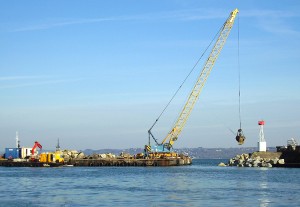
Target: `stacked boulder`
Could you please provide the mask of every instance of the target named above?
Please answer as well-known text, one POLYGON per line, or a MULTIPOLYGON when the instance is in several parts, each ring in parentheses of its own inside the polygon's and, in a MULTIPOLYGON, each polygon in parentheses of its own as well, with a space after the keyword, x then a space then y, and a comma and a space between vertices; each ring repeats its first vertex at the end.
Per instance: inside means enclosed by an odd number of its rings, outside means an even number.
POLYGON ((82 152, 79 152, 75 150, 64 150, 63 152, 62 150, 63 157, 66 163, 67 162, 71 160, 78 159, 115 159, 116 157, 117 156, 111 153, 101 154, 99 154, 95 153, 91 155, 86 155, 82 152))
POLYGON ((81 159, 85 158, 85 156, 83 152, 79 152, 75 150, 64 150, 63 152, 62 150, 64 160, 67 162, 72 159, 81 159))
POLYGON ((228 166, 247 167, 272 167, 273 165, 284 164, 284 159, 279 159, 278 157, 272 158, 262 158, 259 156, 255 156, 255 154, 244 154, 240 155, 236 155, 234 158, 230 159, 227 165, 228 166))
POLYGON ((116 155, 115 155, 111 153, 106 153, 108 154, 98 154, 99 158, 102 159, 112 159, 116 158, 116 155))
POLYGON ((87 156, 84 158, 82 159, 115 159, 116 157, 117 156, 111 153, 104 154, 100 154, 94 153, 94 154, 87 156))

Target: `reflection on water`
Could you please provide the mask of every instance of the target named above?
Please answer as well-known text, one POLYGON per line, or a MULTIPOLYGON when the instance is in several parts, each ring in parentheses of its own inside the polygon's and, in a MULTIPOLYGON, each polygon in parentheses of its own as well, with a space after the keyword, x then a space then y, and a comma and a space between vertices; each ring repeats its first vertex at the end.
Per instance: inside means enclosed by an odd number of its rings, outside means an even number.
POLYGON ((260 189, 260 198, 258 199, 260 202, 260 207, 265 207, 269 206, 270 203, 268 189, 268 176, 267 171, 268 173, 269 168, 259 168, 259 177, 260 175, 259 184, 258 182, 260 189))
POLYGON ((260 207, 265 207, 269 206, 270 202, 269 198, 268 197, 268 192, 267 194, 266 189, 268 189, 268 183, 266 182, 261 182, 259 185, 261 189, 261 198, 259 199, 260 203, 260 207))
POLYGON ((259 206, 263 207, 276 206, 297 206, 300 202, 300 197, 298 193, 300 189, 300 169, 253 168, 217 167, 221 160, 194 160, 193 166, 167 167, 109 167, 47 168, 43 169, 23 168, 0 168, 0 188, 1 192, 0 197, 1 201, 0 206, 259 206))

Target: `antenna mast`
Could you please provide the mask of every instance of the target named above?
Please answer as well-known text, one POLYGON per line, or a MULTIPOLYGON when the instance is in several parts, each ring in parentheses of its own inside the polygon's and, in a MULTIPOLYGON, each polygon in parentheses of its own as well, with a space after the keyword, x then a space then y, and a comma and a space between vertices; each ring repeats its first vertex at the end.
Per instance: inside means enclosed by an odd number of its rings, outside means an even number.
POLYGON ((56 151, 60 151, 60 150, 59 137, 58 139, 56 149, 56 151))
POLYGON ((18 131, 16 131, 16 148, 20 148, 20 143, 18 133, 18 131))

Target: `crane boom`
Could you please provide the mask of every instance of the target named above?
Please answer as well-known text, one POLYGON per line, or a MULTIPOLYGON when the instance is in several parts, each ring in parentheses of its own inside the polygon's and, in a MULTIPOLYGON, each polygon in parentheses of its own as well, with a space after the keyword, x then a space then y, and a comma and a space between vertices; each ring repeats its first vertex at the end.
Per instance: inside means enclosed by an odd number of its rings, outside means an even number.
POLYGON ((190 94, 188 99, 171 131, 168 134, 162 141, 161 145, 165 145, 168 150, 172 147, 174 143, 177 139, 179 135, 182 131, 192 111, 197 100, 212 69, 225 43, 228 37, 232 27, 234 23, 235 18, 238 12, 238 9, 234 9, 231 13, 221 29, 219 36, 209 56, 204 65, 202 72, 201 72, 193 89, 190 94))
POLYGON ((33 148, 32 146, 31 155, 31 160, 35 160, 35 150, 37 147, 41 149, 42 149, 42 146, 39 142, 35 141, 33 148))

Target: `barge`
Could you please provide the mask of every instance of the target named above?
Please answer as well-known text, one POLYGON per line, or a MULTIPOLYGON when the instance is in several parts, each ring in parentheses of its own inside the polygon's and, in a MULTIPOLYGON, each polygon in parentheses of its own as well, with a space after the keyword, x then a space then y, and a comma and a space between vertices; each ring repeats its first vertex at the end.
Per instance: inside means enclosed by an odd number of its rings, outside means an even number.
POLYGON ((59 167, 63 166, 86 167, 93 167, 116 166, 134 166, 138 167, 163 166, 177 166, 192 165, 192 158, 186 156, 183 157, 165 158, 143 159, 127 159, 111 158, 89 159, 71 159, 67 162, 42 162, 36 161, 37 162, 28 161, 17 161, 4 159, 0 161, 0 166, 7 167, 59 167))

